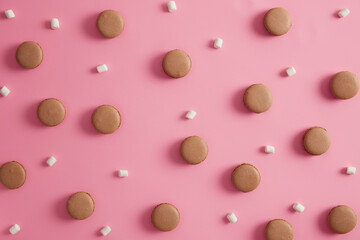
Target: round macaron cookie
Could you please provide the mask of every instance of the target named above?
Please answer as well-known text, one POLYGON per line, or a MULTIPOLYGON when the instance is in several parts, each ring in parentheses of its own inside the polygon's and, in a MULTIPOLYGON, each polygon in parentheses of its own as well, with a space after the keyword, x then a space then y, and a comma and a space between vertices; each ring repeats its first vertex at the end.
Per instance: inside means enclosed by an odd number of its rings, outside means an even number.
POLYGON ((247 163, 243 163, 235 168, 232 173, 231 178, 232 183, 235 188, 242 192, 248 192, 252 191, 256 189, 260 183, 261 179, 261 176, 257 168, 252 165, 247 163))
POLYGON ((325 128, 319 127, 316 126, 311 128, 306 131, 303 137, 303 146, 306 151, 307 152, 312 155, 320 155, 324 153, 329 149, 331 142, 330 136, 328 132, 327 132, 325 128))
POLYGON ((351 72, 347 71, 342 71, 334 75, 331 81, 330 85, 332 93, 336 98, 343 99, 349 99, 353 97, 358 93, 359 89, 359 81, 355 74, 351 72))
POLYGON ((266 240, 292 240, 293 238, 293 230, 291 225, 286 221, 282 219, 276 219, 269 221, 268 224, 267 223, 265 231, 266 240))
POLYGON ((263 84, 253 84, 247 88, 244 94, 243 99, 245 106, 251 111, 255 113, 261 113, 266 111, 270 109, 271 106, 273 101, 273 97, 271 92, 268 87, 263 84))
POLYGON ((179 223, 180 219, 180 216, 179 212, 177 208, 171 204, 167 203, 163 203, 158 205, 154 208, 152 212, 151 219, 153 226, 159 230, 164 232, 171 231, 177 227, 179 223))
POLYGON ((16 60, 18 64, 22 67, 26 69, 33 69, 39 66, 41 63, 43 59, 43 52, 41 47, 38 43, 31 41, 26 41, 24 42, 18 46, 16 53, 16 60))
POLYGON ((355 213, 350 207, 344 205, 340 205, 331 209, 331 210, 328 216, 328 222, 329 226, 332 230, 335 233, 344 234, 352 231, 355 227, 357 223, 357 217, 355 213))
POLYGON ((190 136, 183 140, 180 147, 180 152, 181 156, 187 163, 192 164, 194 165, 199 164, 205 160, 208 154, 208 148, 207 144, 201 137, 195 136, 190 136))
POLYGON ((162 66, 165 73, 169 76, 173 78, 180 78, 186 76, 189 72, 191 68, 192 64, 191 60, 188 54, 181 50, 177 49, 170 51, 164 56, 162 63, 162 66))
POLYGON ((120 35, 122 32, 124 28, 124 21, 122 17, 117 11, 113 10, 105 10, 98 15, 96 23, 96 27, 100 34, 105 38, 114 38, 120 35))
POLYGON ((95 109, 92 115, 92 123, 95 129, 99 132, 105 134, 110 134, 114 132, 120 127, 121 123, 121 116, 118 110, 114 107, 110 105, 101 105, 95 109))
POLYGON ((11 189, 15 189, 19 188, 25 183, 26 177, 26 171, 24 167, 19 163, 15 161, 11 161, 3 164, 0 168, 0 181, 6 188, 11 189))
POLYGON ((86 219, 86 218, 90 217, 93 213, 95 208, 95 204, 93 199, 89 193, 83 192, 77 192, 73 194, 72 194, 67 201, 67 210, 70 216, 75 219, 80 220, 86 219))
POLYGON ((37 112, 38 119, 45 125, 48 126, 55 126, 59 124, 64 120, 66 113, 65 107, 64 106, 61 101, 55 98, 49 98, 44 100, 38 105, 37 112))
POLYGON ((286 34, 290 29, 292 25, 292 21, 291 16, 287 10, 283 8, 272 8, 265 14, 263 22, 266 29, 269 33, 275 36, 278 36, 286 34))

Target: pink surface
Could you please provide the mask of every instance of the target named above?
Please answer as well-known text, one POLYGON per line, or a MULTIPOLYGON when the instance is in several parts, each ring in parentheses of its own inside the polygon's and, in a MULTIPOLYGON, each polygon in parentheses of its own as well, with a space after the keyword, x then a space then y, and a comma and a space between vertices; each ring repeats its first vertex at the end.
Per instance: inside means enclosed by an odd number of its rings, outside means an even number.
POLYGON ((28 178, 23 188, 11 191, 0 185, 0 239, 100 239, 99 230, 105 225, 111 226, 112 231, 105 239, 264 239, 263 233, 266 222, 274 218, 283 218, 293 224, 295 239, 360 239, 360 226, 347 235, 333 235, 326 225, 326 216, 330 208, 338 204, 350 205, 359 215, 360 209, 359 175, 350 176, 343 173, 346 166, 359 166, 359 96, 345 101, 333 99, 328 88, 330 76, 343 69, 359 73, 359 43, 360 1, 354 0, 335 1, 241 0, 214 1, 202 0, 177 0, 178 12, 167 13, 166 1, 157 0, 47 1, 37 0, 23 1, 1 0, 0 30, 2 34, 0 45, 0 86, 5 85, 12 91, 7 98, 0 98, 1 164, 7 161, 18 161, 26 167, 28 178), (111 104, 117 107, 124 118, 120 129, 112 135, 102 135, 95 132, 90 121, 92 110, 100 104, 111 104), (242 104, 242 95, 245 88, 254 83, 264 83, 271 89, 275 101, 268 112, 258 115, 249 113, 242 104), (184 49, 191 57, 193 65, 190 73, 183 79, 168 79, 161 70, 161 59, 165 52, 176 48, 184 49), (262 181, 256 190, 248 194, 236 192, 229 181, 232 168, 244 161, 255 165, 261 173, 262 181), (264 30, 261 21, 265 11, 278 5, 288 9, 293 18, 293 26, 289 33, 281 37, 271 37, 264 30), (181 214, 181 222, 176 230, 166 233, 156 231, 150 223, 151 209, 160 202, 170 202, 177 206, 181 214), (321 156, 308 156, 301 147, 301 138, 304 131, 315 124, 325 127, 331 135, 332 144, 328 152, 321 156), (178 152, 180 141, 189 135, 199 135, 208 142, 209 154, 205 162, 196 166, 187 165, 181 159, 178 152), (36 116, 37 103, 48 97, 60 98, 66 107, 67 113, 64 123, 54 128, 42 126, 36 116), (102 39, 95 29, 96 14, 105 9, 116 9, 124 16, 125 30, 117 39, 102 39), (65 207, 68 196, 77 191, 87 191, 95 198, 96 206, 93 216, 83 221, 75 221, 68 216, 65 207), (16 64, 14 55, 17 46, 26 39, 40 43, 44 52, 44 61, 36 70, 23 70, 16 64), (303 214, 292 212, 291 207, 296 200, 307 207, 303 214), (49 22, 52 17, 59 17, 61 28, 55 31, 50 29, 49 22), (226 214, 232 211, 238 215, 238 224, 227 224, 226 214), (212 42, 217 36, 224 39, 223 49, 212 49, 212 42), (344 19, 336 18, 336 13, 345 6, 352 12, 344 19), (298 73, 290 79, 284 75, 285 68, 293 65, 298 73), (276 154, 266 155, 262 149, 265 144, 275 145, 276 154), (17 235, 11 236, 7 231, 15 222, 22 227, 17 235), (192 108, 199 113, 194 120, 186 120, 183 115, 192 108), (124 179, 116 177, 117 169, 129 169, 129 177, 124 179), (96 74, 96 66, 104 63, 108 64, 109 72, 96 74), (59 161, 51 168, 44 162, 52 154, 59 161), (17 17, 7 20, 2 12, 12 8, 17 17))

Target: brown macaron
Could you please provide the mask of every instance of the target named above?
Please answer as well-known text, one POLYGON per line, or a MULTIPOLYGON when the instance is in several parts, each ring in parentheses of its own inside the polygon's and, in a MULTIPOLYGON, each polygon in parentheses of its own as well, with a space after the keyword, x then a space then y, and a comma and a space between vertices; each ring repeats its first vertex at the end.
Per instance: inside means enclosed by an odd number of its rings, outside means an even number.
POLYGON ((18 64, 22 67, 26 69, 33 69, 39 66, 41 63, 43 59, 43 52, 41 47, 38 43, 31 41, 26 41, 24 42, 18 46, 16 53, 16 60, 18 64))
POLYGON ((191 68, 192 64, 191 60, 188 54, 181 50, 177 49, 170 51, 164 56, 162 63, 162 66, 165 73, 169 76, 173 78, 180 78, 186 76, 189 72, 191 68))
POLYGON ((0 181, 6 188, 11 189, 15 189, 19 188, 25 183, 26 177, 26 171, 24 167, 19 163, 15 161, 11 161, 3 164, 0 168, 0 181))
POLYGON ((83 192, 77 192, 73 194, 72 194, 67 201, 67 210, 70 216, 75 219, 81 220, 85 219, 89 217, 93 214, 95 208, 95 204, 93 199, 89 193, 83 192))
POLYGON ((331 90, 333 94, 336 98, 343 99, 349 99, 353 97, 358 93, 359 89, 359 81, 355 74, 351 72, 347 71, 341 71, 343 72, 339 72, 333 76, 333 77, 330 84, 331 90))
POLYGON ((58 99, 54 98, 49 98, 44 100, 38 105, 37 112, 38 119, 45 125, 48 126, 55 126, 59 124, 64 120, 66 113, 65 107, 64 106, 58 99))
POLYGON ((159 230, 164 232, 171 231, 177 227, 179 223, 180 219, 180 216, 179 212, 177 208, 171 204, 167 203, 163 203, 158 205, 154 208, 152 212, 151 219, 153 226, 159 230))
POLYGON ((268 224, 267 223, 265 231, 266 240, 292 240, 293 238, 293 230, 291 225, 286 221, 282 219, 276 219, 269 221, 268 224))
POLYGON ((263 22, 266 29, 269 33, 275 36, 278 36, 286 34, 290 29, 292 25, 292 21, 291 16, 287 10, 283 8, 272 8, 265 14, 263 22))
POLYGON ((208 154, 208 147, 206 142, 201 138, 197 136, 190 136, 183 140, 180 147, 180 153, 183 159, 184 160, 188 163, 193 165, 198 164, 204 161, 206 158, 208 154))
POLYGON ((260 183, 261 179, 261 176, 257 168, 252 165, 247 163, 243 163, 235 168, 232 173, 231 178, 232 183, 236 189, 237 189, 242 192, 248 192, 252 191, 256 189, 260 183))
POLYGON ((121 123, 121 116, 118 110, 114 107, 110 105, 101 105, 95 109, 92 115, 92 123, 95 129, 99 132, 105 134, 110 134, 114 132, 120 127, 121 123))
POLYGON ((311 128, 306 131, 303 137, 303 146, 306 151, 307 152, 312 155, 320 155, 324 153, 329 149, 331 142, 330 136, 326 130, 325 128, 319 127, 316 126, 311 128))
POLYGON ((122 32, 124 28, 124 21, 122 17, 117 11, 113 10, 105 10, 98 15, 96 23, 96 27, 100 34, 105 38, 114 38, 120 35, 122 32))
POLYGON ((271 92, 268 87, 263 84, 253 84, 247 88, 244 94, 243 99, 245 106, 251 111, 255 113, 261 113, 267 111, 271 106, 273 101, 273 97, 271 92))
POLYGON ((357 217, 355 213, 350 207, 344 205, 340 205, 331 209, 331 210, 328 216, 328 223, 330 227, 334 233, 344 234, 349 232, 353 230, 355 227, 357 223, 357 217))

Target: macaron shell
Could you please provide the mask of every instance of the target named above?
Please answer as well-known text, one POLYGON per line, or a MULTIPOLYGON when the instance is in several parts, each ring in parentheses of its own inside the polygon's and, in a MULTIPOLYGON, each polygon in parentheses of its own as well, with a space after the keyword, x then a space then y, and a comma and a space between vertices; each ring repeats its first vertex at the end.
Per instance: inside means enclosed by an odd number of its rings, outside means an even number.
POLYGON ((43 59, 43 52, 41 47, 38 43, 31 41, 26 41, 19 45, 17 49, 16 54, 16 60, 20 66, 26 69, 33 69, 39 66, 41 63, 43 59))
POLYGON ((110 134, 114 132, 120 127, 121 123, 121 116, 118 110, 114 107, 110 105, 101 105, 95 109, 92 115, 92 123, 95 129, 99 132, 105 134, 110 134))
POLYGON ((75 219, 80 220, 81 220, 85 219, 89 217, 93 214, 95 206, 94 200, 92 199, 91 195, 85 192, 77 192, 70 196, 67 202, 67 210, 70 216, 75 219))
POLYGON ((96 23, 96 26, 100 34, 105 38, 114 38, 120 35, 122 32, 124 28, 124 21, 122 17, 117 11, 113 10, 105 10, 98 15, 96 23))
POLYGON ((282 219, 276 219, 269 221, 266 227, 265 232, 266 240, 292 240, 294 236, 292 235, 294 235, 292 227, 288 222, 282 219))
POLYGON ((306 151, 310 154, 315 155, 320 155, 326 152, 329 148, 331 144, 331 140, 329 135, 325 128, 319 127, 312 127, 306 131, 303 137, 303 146, 306 151))
POLYGON ((358 93, 359 89, 359 81, 355 74, 351 72, 347 71, 343 71, 338 73, 332 78, 330 86, 331 86, 331 90, 333 94, 336 98, 343 99, 348 99, 352 98, 358 93))
POLYGON ((192 164, 198 164, 204 161, 206 158, 208 154, 208 147, 205 141, 201 138, 197 136, 193 136, 186 138, 182 143, 180 149, 180 153, 182 157, 187 163, 192 164))
POLYGON ((256 189, 260 183, 261 179, 261 176, 257 168, 250 164, 246 163, 245 163, 236 167, 233 171, 231 177, 232 182, 235 188, 242 192, 250 192, 256 189))
POLYGON ((180 215, 178 209, 174 206, 168 203, 163 203, 158 205, 154 208, 154 209, 151 216, 151 220, 154 227, 161 231, 168 232, 166 231, 171 231, 177 227, 179 223, 180 219, 180 215))
POLYGON ((344 234, 352 231, 355 227, 357 223, 357 217, 355 213, 350 207, 344 205, 340 205, 335 207, 330 211, 330 212, 328 216, 328 223, 333 232, 341 234, 344 234))
POLYGON ((270 109, 271 106, 273 101, 273 97, 271 92, 269 88, 263 84, 253 84, 247 88, 244 94, 243 99, 245 106, 251 111, 255 113, 261 113, 266 111, 270 109))
POLYGON ((6 188, 11 189, 15 189, 19 188, 25 183, 26 177, 26 172, 24 167, 19 163, 15 161, 10 161, 12 162, 7 162, 3 164, 0 168, 0 181, 6 188))
POLYGON ((162 66, 165 73, 169 76, 173 78, 180 78, 185 76, 189 73, 192 64, 189 55, 183 51, 178 49, 174 49, 176 50, 169 51, 164 57, 162 62, 162 66))
POLYGON ((287 10, 283 8, 272 8, 265 14, 264 19, 264 25, 268 32, 273 35, 278 36, 286 34, 290 29, 292 25, 292 21, 291 16, 287 10))
POLYGON ((64 119, 66 114, 66 111, 64 105, 57 99, 53 98, 49 98, 44 100, 38 105, 37 113, 38 119, 45 125, 50 127, 59 125, 64 119))

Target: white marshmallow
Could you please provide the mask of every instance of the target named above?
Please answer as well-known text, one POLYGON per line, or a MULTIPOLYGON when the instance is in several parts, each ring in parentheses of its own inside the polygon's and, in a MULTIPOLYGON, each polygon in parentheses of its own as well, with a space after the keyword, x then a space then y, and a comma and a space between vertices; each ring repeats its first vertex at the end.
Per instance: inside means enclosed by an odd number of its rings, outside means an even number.
POLYGON ((296 69, 293 67, 291 67, 287 69, 286 72, 289 77, 290 77, 296 74, 296 69))
POLYGON ((18 224, 14 224, 9 230, 11 234, 16 234, 19 230, 20 232, 20 226, 18 224))
POLYGON ((56 18, 52 18, 51 21, 51 28, 55 30, 60 28, 59 20, 56 18))
POLYGON ((168 4, 168 11, 171 12, 178 10, 177 9, 175 1, 169 1, 168 4))
POLYGON ((97 66, 97 71, 100 73, 108 71, 108 68, 106 64, 102 64, 102 65, 97 66))
POLYGON ((54 165, 56 161, 56 158, 52 156, 46 161, 47 163, 50 167, 54 165))
POLYGON ((266 145, 265 148, 265 152, 268 153, 275 153, 275 147, 270 145, 266 145))
POLYGON ((355 175, 356 171, 356 167, 349 167, 348 166, 347 171, 346 173, 350 175, 355 175))
POLYGON ((0 90, 0 94, 4 97, 6 97, 10 92, 10 90, 5 86, 3 86, 0 90))
POLYGON ((120 178, 121 177, 128 177, 128 171, 126 170, 119 170, 118 174, 120 178))
POLYGON ((237 219, 236 215, 232 212, 233 213, 229 213, 227 216, 227 220, 228 219, 230 223, 236 223, 237 221, 237 219))
POLYGON ((195 111, 191 110, 186 114, 185 118, 186 117, 188 119, 193 119, 196 115, 197 113, 195 111))
POLYGON ((342 18, 346 17, 350 12, 350 10, 346 8, 342 9, 342 10, 338 12, 338 16, 342 18))
POLYGON ((305 207, 301 204, 297 202, 293 204, 293 209, 298 212, 301 213, 305 210, 305 207))
POLYGON ((100 231, 103 236, 105 236, 111 232, 111 228, 107 225, 102 229, 100 230, 102 231, 100 231))
POLYGON ((223 41, 221 38, 216 38, 214 42, 214 48, 218 49, 222 47, 223 41))
POLYGON ((14 18, 15 16, 14 12, 12 11, 14 10, 8 9, 10 10, 5 10, 5 13, 6 17, 10 19, 10 18, 14 18))

